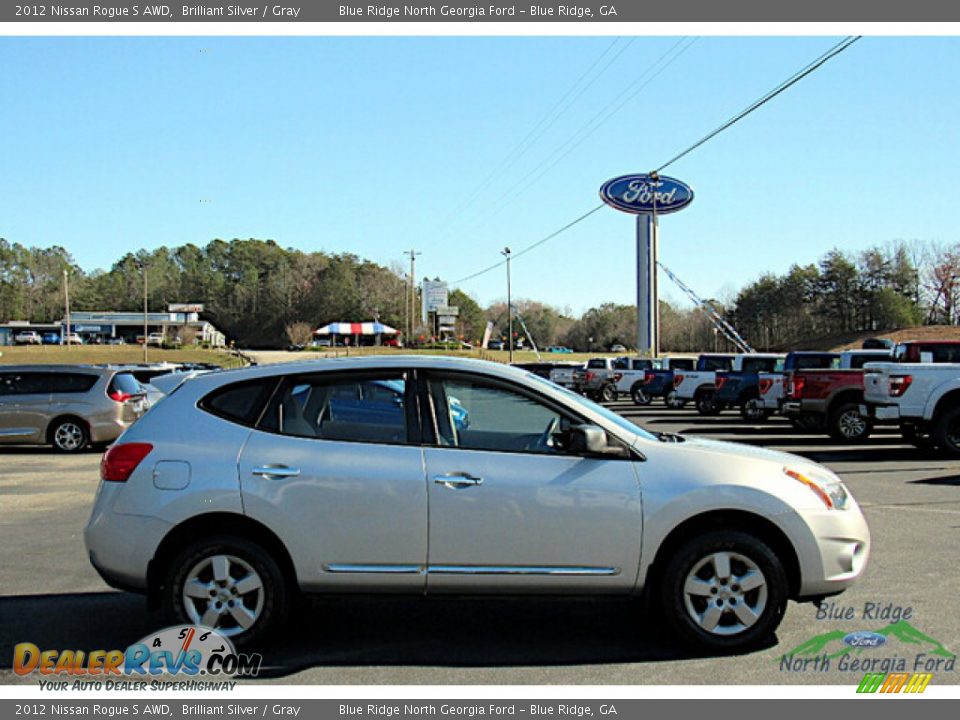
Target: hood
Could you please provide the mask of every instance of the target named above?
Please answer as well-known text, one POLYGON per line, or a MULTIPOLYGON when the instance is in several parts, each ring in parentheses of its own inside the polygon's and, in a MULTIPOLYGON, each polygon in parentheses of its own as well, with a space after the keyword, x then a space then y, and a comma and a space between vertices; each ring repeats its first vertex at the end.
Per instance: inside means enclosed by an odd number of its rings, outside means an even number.
POLYGON ((795 465, 799 464, 812 465, 817 463, 802 457, 788 453, 745 444, 684 436, 684 442, 675 444, 675 448, 690 452, 700 452, 744 458, 753 458, 783 465, 795 465))

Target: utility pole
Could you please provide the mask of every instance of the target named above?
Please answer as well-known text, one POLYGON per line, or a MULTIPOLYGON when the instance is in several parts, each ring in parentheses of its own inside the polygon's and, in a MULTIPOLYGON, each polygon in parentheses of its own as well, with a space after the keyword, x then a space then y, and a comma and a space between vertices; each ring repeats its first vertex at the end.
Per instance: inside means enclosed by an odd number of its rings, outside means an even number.
POLYGON ((70 310, 68 276, 68 272, 65 268, 63 271, 64 287, 65 315, 65 329, 62 330, 61 340, 62 344, 64 341, 69 348, 70 342, 69 336, 70 322, 70 310))
POLYGON ((514 343, 513 334, 513 318, 512 309, 511 286, 511 270, 510 266, 511 256, 511 250, 508 246, 500 253, 506 257, 507 279, 507 301, 508 323, 509 363, 513 362, 514 343))
POLYGON ((415 277, 416 279, 415 266, 416 256, 423 254, 412 249, 402 254, 410 256, 410 280, 409 293, 407 305, 407 335, 406 342, 408 347, 412 339, 415 325, 414 316, 416 310, 415 277))
POLYGON ((144 363, 148 362, 148 282, 147 263, 143 262, 143 286, 144 292, 143 296, 144 330, 143 355, 144 363))

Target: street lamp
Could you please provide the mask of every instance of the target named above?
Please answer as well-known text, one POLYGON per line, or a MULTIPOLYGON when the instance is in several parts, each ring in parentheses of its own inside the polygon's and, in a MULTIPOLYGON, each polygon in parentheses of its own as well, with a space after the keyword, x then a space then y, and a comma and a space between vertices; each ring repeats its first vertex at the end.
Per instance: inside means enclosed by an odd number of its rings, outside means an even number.
POLYGON ((506 260, 507 276, 507 301, 508 323, 509 360, 512 365, 513 359, 514 344, 513 337, 512 307, 511 290, 511 272, 510 268, 511 254, 511 248, 505 247, 501 254, 505 256, 506 260))

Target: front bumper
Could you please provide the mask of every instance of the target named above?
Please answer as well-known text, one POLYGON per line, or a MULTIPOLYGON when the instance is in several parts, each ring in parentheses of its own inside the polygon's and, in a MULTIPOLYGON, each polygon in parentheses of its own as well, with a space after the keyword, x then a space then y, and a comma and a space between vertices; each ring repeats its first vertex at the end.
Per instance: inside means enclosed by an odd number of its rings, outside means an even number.
POLYGON ((798 599, 816 598, 836 594, 843 591, 853 584, 863 572, 869 558, 871 544, 869 531, 865 518, 854 500, 850 498, 850 506, 845 510, 808 511, 793 516, 785 522, 793 526, 786 528, 793 539, 801 571, 801 582, 798 593, 798 599))

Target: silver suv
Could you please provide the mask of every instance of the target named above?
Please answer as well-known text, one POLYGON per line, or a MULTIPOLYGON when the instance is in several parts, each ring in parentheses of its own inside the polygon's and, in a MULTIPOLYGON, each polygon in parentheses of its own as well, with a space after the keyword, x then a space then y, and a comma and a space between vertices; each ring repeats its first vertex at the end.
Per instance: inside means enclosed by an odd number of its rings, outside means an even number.
POLYGON ((460 358, 380 356, 311 361, 212 373, 183 382, 126 433, 103 457, 99 492, 84 536, 91 562, 109 585, 146 593, 180 621, 210 627, 242 644, 270 635, 285 619, 298 593, 523 594, 647 594, 655 611, 680 639, 719 650, 737 650, 770 639, 790 599, 810 601, 843 591, 863 572, 869 552, 869 531, 859 508, 836 474, 803 458, 749 447, 646 431, 609 410, 519 368, 460 358))
POLYGON ((38 365, 0 366, 0 444, 49 444, 60 452, 77 452, 90 445, 101 445, 113 441, 144 413, 144 390, 131 374, 110 369, 79 365, 38 365))

